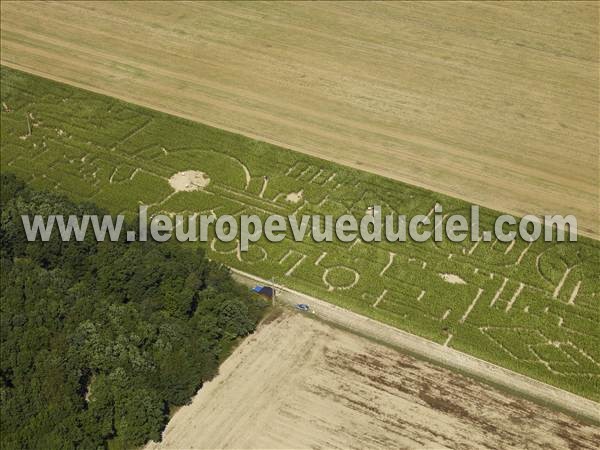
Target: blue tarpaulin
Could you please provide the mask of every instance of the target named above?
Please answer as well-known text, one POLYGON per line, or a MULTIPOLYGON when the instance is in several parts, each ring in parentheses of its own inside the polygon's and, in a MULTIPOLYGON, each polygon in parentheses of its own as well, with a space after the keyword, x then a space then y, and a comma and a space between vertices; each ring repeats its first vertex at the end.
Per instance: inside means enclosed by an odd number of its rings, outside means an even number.
POLYGON ((273 297, 273 290, 271 287, 259 285, 256 285, 255 287, 251 289, 252 291, 257 293, 270 299, 273 297))

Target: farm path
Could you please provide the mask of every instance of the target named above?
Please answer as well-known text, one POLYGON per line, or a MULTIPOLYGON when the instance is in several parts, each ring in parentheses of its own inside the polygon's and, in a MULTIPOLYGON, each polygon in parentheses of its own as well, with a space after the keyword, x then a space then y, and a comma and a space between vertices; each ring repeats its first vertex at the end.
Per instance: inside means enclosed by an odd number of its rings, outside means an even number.
MULTIPOLYGON (((600 404, 501 367, 453 349, 414 335, 329 303, 275 283, 278 293, 277 300, 292 306, 299 303, 305 303, 309 305, 313 314, 325 321, 392 346, 470 375, 542 402, 551 404, 577 415, 584 416, 600 424, 600 404)), ((238 281, 249 286, 259 283, 269 285, 271 281, 231 268, 234 278, 238 281)))

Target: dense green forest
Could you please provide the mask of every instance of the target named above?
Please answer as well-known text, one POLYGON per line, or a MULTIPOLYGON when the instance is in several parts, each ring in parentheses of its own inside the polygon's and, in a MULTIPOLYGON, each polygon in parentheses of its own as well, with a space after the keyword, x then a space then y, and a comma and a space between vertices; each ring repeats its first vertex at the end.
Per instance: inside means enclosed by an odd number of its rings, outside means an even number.
POLYGON ((96 242, 91 232, 84 242, 62 242, 56 233, 49 242, 27 242, 21 220, 21 214, 104 214, 91 204, 76 204, 54 193, 32 190, 11 175, 1 175, 1 324, 1 365, 0 370, 1 448, 129 448, 139 446, 150 439, 158 440, 173 407, 187 403, 204 381, 214 376, 222 359, 238 337, 252 333, 266 306, 233 282, 226 268, 207 259, 202 250, 149 242, 96 242))

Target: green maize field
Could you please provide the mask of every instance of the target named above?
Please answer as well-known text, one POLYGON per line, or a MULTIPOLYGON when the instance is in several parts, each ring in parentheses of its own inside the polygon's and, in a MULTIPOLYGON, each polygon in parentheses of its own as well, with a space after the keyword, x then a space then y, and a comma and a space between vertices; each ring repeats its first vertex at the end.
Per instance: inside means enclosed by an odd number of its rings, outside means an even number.
MULTIPOLYGON (((580 237, 577 243, 523 242, 443 242, 315 243, 309 235, 300 243, 288 238, 277 244, 263 238, 246 252, 238 252, 238 242, 223 243, 212 238, 204 245, 213 259, 291 287, 410 332, 594 400, 600 400, 600 242, 580 237)), ((469 214, 470 203, 304 155, 292 151, 2 67, 2 92, 1 171, 12 172, 35 187, 61 192, 76 200, 88 200, 112 212, 135 218, 139 204, 149 204, 152 213, 179 214, 257 214, 263 218, 272 214, 352 214, 360 219, 370 205, 382 205, 383 213, 430 214, 436 201, 444 207, 444 214, 469 214), (211 180, 203 190, 176 193, 167 181, 175 173, 188 170, 203 171, 211 180)), ((493 220, 499 213, 481 208, 481 229, 493 230, 493 220)))

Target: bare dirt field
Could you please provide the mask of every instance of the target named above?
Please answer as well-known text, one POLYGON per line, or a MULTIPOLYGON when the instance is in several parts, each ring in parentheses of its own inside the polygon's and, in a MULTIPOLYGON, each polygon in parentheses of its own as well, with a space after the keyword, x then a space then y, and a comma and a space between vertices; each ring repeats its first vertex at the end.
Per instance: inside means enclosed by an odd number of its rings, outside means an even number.
POLYGON ((285 311, 282 316, 265 325, 243 342, 222 366, 219 375, 200 390, 191 404, 180 409, 169 422, 160 445, 150 444, 147 449, 218 448, 329 448, 382 448, 495 448, 592 449, 600 437, 600 429, 579 423, 568 416, 546 409, 524 400, 516 399, 447 370, 420 361, 300 314, 285 311))
POLYGON ((170 3, 3 2, 1 20, 1 63, 247 135, 513 213, 575 213, 582 233, 599 237, 598 72, 599 45, 598 2, 512 3, 301 3, 170 3))

